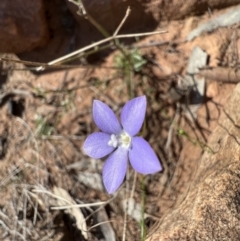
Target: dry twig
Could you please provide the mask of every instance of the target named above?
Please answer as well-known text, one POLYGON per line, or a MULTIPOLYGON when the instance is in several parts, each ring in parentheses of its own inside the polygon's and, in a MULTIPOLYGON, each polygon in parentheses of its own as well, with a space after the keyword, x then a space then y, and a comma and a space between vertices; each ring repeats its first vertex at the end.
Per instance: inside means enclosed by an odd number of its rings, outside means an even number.
POLYGON ((239 69, 231 68, 215 67, 217 68, 204 68, 200 70, 199 74, 207 79, 210 79, 224 82, 233 83, 240 82, 240 71, 239 69))

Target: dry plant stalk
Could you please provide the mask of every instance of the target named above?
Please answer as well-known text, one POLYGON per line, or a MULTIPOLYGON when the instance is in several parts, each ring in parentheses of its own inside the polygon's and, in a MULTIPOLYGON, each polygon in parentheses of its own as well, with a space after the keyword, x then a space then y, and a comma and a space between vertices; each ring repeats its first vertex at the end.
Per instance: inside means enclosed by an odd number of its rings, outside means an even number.
POLYGON ((215 68, 208 68, 200 70, 199 74, 204 77, 206 78, 215 80, 220 81, 233 83, 240 82, 240 70, 236 68, 229 68, 217 67, 215 68))
MULTIPOLYGON (((72 57, 77 55, 88 50, 96 47, 105 43, 115 40, 123 38, 127 38, 140 37, 158 34, 166 33, 167 31, 164 30, 160 31, 150 32, 131 34, 117 35, 123 25, 130 13, 130 8, 128 8, 125 15, 123 19, 112 36, 106 38, 95 43, 89 45, 73 52, 71 53, 54 60, 48 63, 47 65, 54 65, 59 64, 65 60, 72 57)), ((42 66, 37 69, 38 70, 42 70, 44 69, 43 66, 42 66)))

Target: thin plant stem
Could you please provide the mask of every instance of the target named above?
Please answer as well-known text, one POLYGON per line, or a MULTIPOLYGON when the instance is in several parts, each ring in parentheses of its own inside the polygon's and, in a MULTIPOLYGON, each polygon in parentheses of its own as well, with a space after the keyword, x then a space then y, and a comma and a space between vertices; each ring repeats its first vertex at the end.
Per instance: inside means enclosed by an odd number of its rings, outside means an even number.
MULTIPOLYGON (((91 44, 87 46, 77 50, 71 53, 54 60, 48 63, 47 65, 53 65, 58 64, 65 60, 66 59, 81 53, 95 47, 110 41, 117 39, 126 38, 130 38, 139 36, 146 36, 158 34, 166 33, 166 31, 157 31, 155 32, 150 32, 134 34, 128 34, 113 36, 106 38, 95 43, 91 44)), ((39 70, 40 70, 44 67, 40 67, 39 70)))
POLYGON ((136 184, 137 177, 137 173, 138 172, 134 171, 134 178, 131 192, 130 197, 130 199, 133 198, 134 193, 136 184))
POLYGON ((92 25, 96 27, 101 34, 105 37, 109 37, 110 35, 96 20, 90 15, 87 13, 87 15, 86 19, 88 19, 90 21, 92 25))
MULTIPOLYGON (((66 63, 76 60, 74 59, 79 59, 85 57, 86 57, 93 54, 101 51, 107 49, 108 49, 115 45, 112 43, 108 43, 105 45, 101 46, 97 46, 94 48, 88 51, 81 53, 78 55, 72 56, 71 58, 67 59, 60 63, 66 63)), ((81 67, 87 66, 84 68, 89 68, 87 67, 92 65, 85 65, 81 67)), ((53 66, 55 65, 50 65, 53 66)))
POLYGON ((130 13, 131 10, 130 7, 128 7, 125 15, 121 22, 115 31, 113 35, 113 36, 117 36, 118 33, 122 27, 130 13))
MULTIPOLYGON (((21 70, 25 71, 30 69, 35 70, 41 66, 43 69, 48 68, 57 69, 61 68, 68 69, 78 68, 85 69, 96 69, 100 68, 111 69, 119 69, 118 67, 110 66, 106 66, 82 65, 51 65, 43 63, 38 62, 26 61, 17 59, 13 59, 4 57, 0 57, 0 61, 12 62, 17 63, 25 64, 26 65, 36 66, 38 67, 20 69, 18 68, 11 68, 11 69, 20 71, 21 70)), ((67 62, 68 61, 67 59, 63 62, 67 62)), ((73 59, 77 57, 76 56, 75 57, 74 55, 73 59)), ((86 54, 90 54, 92 53, 88 53, 86 54)), ((84 56, 83 54, 82 56, 84 56)))
POLYGON ((124 78, 126 85, 128 95, 129 99, 132 99, 133 97, 133 85, 132 87, 133 83, 132 84, 133 80, 133 68, 132 64, 131 59, 130 59, 128 54, 127 54, 125 55, 124 56, 125 60, 126 58, 127 63, 126 67, 124 69, 124 77, 126 78, 124 78))
POLYGON ((131 67, 131 69, 129 69, 128 85, 130 100, 131 99, 135 96, 132 95, 134 95, 133 91, 134 87, 133 84, 134 86, 133 79, 133 67, 131 62, 129 63, 131 67))
MULTIPOLYGON (((127 71, 127 87, 130 99, 133 95, 132 85, 132 81, 133 79, 132 77, 133 65, 131 59, 128 54, 126 50, 123 46, 118 39, 112 39, 114 40, 113 42, 116 47, 123 55, 128 62, 129 63, 129 67, 127 71)), ((105 38, 110 37, 110 35, 103 26, 100 25, 87 11, 82 1, 80 0, 78 2, 78 3, 72 1, 72 0, 68 0, 78 6, 79 8, 78 14, 84 16, 98 31, 102 33, 105 38)), ((128 7, 124 17, 115 31, 112 37, 116 37, 119 32, 130 14, 130 7, 128 7)), ((98 45, 97 48, 97 52, 99 48, 99 46, 98 45)), ((92 51, 96 51, 95 49, 92 51)), ((72 56, 71 60, 73 58, 72 56)))
POLYGON ((141 231, 141 241, 145 241, 146 237, 146 228, 144 220, 145 207, 146 201, 145 183, 145 177, 143 174, 141 177, 141 219, 140 223, 141 231))
POLYGON ((76 5, 79 9, 79 11, 77 12, 80 16, 84 16, 84 18, 88 20, 104 37, 109 37, 110 35, 94 18, 88 13, 82 1, 82 0, 77 1, 79 2, 72 1, 74 0, 70 0, 68 1, 76 5))
POLYGON ((126 235, 127 221, 128 205, 128 198, 127 198, 129 191, 129 167, 128 165, 126 176, 126 198, 127 202, 126 203, 126 207, 124 211, 124 221, 123 232, 122 241, 126 241, 126 235))
MULTIPOLYGON (((145 208, 146 200, 145 183, 145 176, 143 175, 141 175, 141 219, 140 223, 141 233, 141 241, 145 241, 146 237, 146 228, 144 220, 145 208)), ((143 124, 142 131, 141 130, 141 135, 145 135, 144 134, 146 130, 146 119, 143 124)))

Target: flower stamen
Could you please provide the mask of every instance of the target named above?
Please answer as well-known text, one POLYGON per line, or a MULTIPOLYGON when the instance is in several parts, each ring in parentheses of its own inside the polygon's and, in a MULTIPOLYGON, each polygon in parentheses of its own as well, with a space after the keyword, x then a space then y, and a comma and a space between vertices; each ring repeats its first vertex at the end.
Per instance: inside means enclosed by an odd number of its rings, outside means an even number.
POLYGON ((112 138, 108 141, 108 145, 110 146, 113 146, 115 149, 118 145, 118 140, 116 135, 112 134, 111 137, 112 138))
POLYGON ((124 148, 129 149, 131 146, 131 136, 127 133, 124 131, 118 135, 111 134, 113 135, 110 136, 110 140, 108 141, 108 145, 111 146, 113 146, 115 148, 120 146, 124 148))

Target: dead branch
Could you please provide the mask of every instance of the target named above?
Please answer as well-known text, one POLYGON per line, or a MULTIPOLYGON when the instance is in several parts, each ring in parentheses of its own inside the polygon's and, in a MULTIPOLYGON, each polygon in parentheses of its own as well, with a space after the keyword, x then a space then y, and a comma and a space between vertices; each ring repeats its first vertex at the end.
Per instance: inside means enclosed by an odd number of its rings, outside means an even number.
POLYGON ((207 79, 215 80, 224 82, 235 83, 240 82, 240 70, 235 68, 229 68, 217 67, 215 68, 205 68, 200 70, 199 73, 199 74, 207 79))

